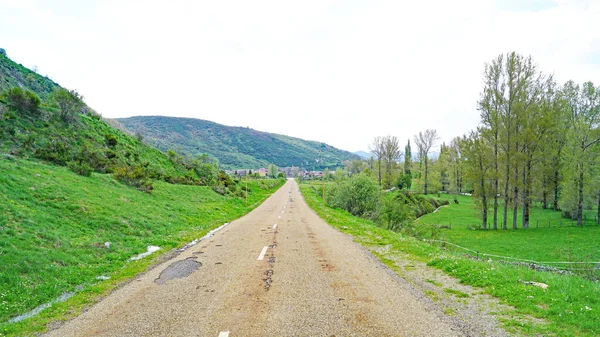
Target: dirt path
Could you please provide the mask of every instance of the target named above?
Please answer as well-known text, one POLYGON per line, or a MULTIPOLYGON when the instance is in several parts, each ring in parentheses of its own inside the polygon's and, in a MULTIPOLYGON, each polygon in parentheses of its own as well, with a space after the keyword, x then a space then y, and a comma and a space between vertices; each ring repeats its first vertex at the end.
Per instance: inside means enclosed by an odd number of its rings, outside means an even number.
POLYGON ((160 265, 113 293, 81 315, 56 330, 49 332, 48 336, 350 336, 469 336, 454 319, 443 314, 441 310, 421 293, 391 271, 349 237, 330 227, 310 210, 302 198, 295 182, 290 179, 285 185, 253 212, 235 221, 212 237, 187 250, 175 258, 160 265))

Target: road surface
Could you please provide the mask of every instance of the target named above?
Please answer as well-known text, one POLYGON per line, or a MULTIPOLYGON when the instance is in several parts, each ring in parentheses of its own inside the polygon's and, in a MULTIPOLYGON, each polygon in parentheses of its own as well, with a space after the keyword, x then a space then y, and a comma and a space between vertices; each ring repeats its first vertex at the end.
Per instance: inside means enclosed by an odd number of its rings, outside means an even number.
POLYGON ((294 180, 289 181, 255 210, 225 227, 212 237, 202 241, 171 260, 165 262, 117 290, 79 316, 46 335, 54 336, 272 336, 464 336, 454 323, 421 294, 392 272, 347 235, 339 232, 325 223, 305 203, 294 180))

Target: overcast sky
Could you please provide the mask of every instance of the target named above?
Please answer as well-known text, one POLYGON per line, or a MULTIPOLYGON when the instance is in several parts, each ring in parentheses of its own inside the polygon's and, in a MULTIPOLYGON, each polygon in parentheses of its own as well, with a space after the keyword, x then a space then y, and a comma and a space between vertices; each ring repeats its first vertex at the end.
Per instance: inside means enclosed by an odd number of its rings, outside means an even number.
POLYGON ((481 90, 484 65, 500 53, 512 51, 532 56, 543 71, 554 74, 557 80, 592 81, 600 85, 600 0, 578 1, 513 0, 505 1, 478 0, 402 1, 248 1, 154 1, 110 0, 104 1, 0 0, 0 45, 13 60, 28 67, 37 66, 39 72, 65 87, 78 90, 90 106, 107 118, 141 115, 160 115, 197 118, 324 142, 346 150, 366 150, 374 136, 396 135, 404 142, 420 130, 436 128, 446 142, 476 127, 480 118, 475 106, 481 90))

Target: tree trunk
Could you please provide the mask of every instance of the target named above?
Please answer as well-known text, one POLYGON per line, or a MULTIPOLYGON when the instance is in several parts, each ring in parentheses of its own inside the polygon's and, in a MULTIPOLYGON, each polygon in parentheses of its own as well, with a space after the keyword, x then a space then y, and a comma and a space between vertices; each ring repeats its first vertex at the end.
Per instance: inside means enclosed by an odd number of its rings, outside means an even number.
POLYGON ((428 164, 427 155, 426 155, 424 160, 425 162, 425 175, 424 190, 424 194, 427 195, 428 193, 428 164))
POLYGON ((578 199, 577 216, 577 222, 578 226, 583 226, 582 218, 583 208, 583 200, 584 180, 584 173, 583 166, 579 164, 579 179, 578 183, 579 187, 578 199))
POLYGON ((513 229, 517 229, 518 204, 518 196, 519 190, 518 186, 519 174, 518 165, 515 165, 515 182, 513 192, 513 223, 512 227, 513 229))
POLYGON ((523 203, 522 224, 522 228, 529 228, 529 224, 530 192, 530 186, 531 164, 531 160, 528 160, 524 168, 523 175, 523 203))
POLYGON ((548 176, 544 175, 542 185, 543 192, 542 197, 542 207, 543 209, 547 209, 547 177, 548 176))
POLYGON ((600 226, 600 191, 598 194, 598 205, 597 220, 597 224, 599 224, 600 226))
POLYGON ((497 231, 498 205, 498 186, 499 182, 498 175, 498 139, 498 135, 496 131, 495 135, 494 154, 494 204, 493 209, 494 207, 493 214, 493 229, 497 231))
POLYGON ((378 158, 378 178, 379 184, 381 187, 381 158, 378 158))
POLYGON ((554 211, 558 211, 559 210, 558 206, 558 202, 559 182, 559 171, 557 168, 555 171, 555 177, 554 192, 553 209, 554 211))
POLYGON ((504 189, 504 199, 503 222, 503 229, 507 231, 507 221, 509 202, 509 182, 510 166, 509 161, 508 162, 509 156, 507 154, 506 173, 506 179, 504 189))
MULTIPOLYGON (((482 211, 482 218, 483 224, 482 222, 482 227, 484 230, 487 229, 487 225, 488 209, 486 194, 485 187, 485 177, 482 173, 482 176, 480 184, 481 184, 482 204, 483 208, 482 211)), ((480 163, 480 168, 481 172, 483 172, 483 166, 481 162, 480 163)))

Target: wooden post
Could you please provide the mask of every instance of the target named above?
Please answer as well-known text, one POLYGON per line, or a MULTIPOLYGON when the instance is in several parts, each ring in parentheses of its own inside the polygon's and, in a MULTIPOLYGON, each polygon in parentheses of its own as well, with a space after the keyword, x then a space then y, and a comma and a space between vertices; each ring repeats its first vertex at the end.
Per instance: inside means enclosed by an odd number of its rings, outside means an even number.
POLYGON ((322 172, 322 193, 323 203, 325 206, 325 189, 324 178, 325 180, 324 169, 322 172))

